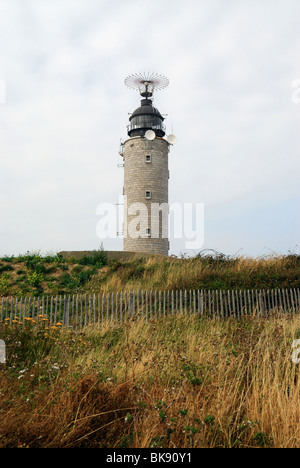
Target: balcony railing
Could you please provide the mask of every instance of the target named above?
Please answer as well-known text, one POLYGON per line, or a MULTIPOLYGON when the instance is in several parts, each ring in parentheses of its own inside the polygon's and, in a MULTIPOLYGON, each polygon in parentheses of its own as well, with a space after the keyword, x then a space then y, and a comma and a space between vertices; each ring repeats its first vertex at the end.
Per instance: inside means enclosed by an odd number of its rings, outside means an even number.
POLYGON ((165 132, 165 126, 161 120, 159 118, 151 116, 139 116, 134 118, 133 118, 129 125, 127 127, 127 132, 129 132, 134 130, 145 129, 160 130, 164 132, 165 132))

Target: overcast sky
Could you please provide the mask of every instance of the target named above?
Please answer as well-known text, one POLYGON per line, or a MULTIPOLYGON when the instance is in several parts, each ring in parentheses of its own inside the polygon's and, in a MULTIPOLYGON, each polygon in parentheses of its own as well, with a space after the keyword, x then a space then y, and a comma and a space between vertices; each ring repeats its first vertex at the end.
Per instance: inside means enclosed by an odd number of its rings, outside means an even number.
MULTIPOLYGON (((170 203, 205 203, 204 244, 197 250, 212 249, 231 255, 256 256, 300 252, 299 191, 300 167, 300 104, 296 88, 300 75, 299 0, 153 0, 149 2, 129 0, 0 0, 0 82, 6 86, 5 102, 0 103, 0 255, 20 254, 27 251, 56 252, 62 250, 96 250, 102 242, 107 250, 122 250, 122 239, 99 239, 96 229, 99 218, 96 208, 102 203, 118 203, 123 187, 123 169, 116 166, 123 161, 118 153, 120 138, 125 139, 129 113, 139 106, 140 95, 124 86, 124 78, 131 73, 146 71, 162 73, 170 79, 169 87, 155 94, 154 104, 166 117, 167 133, 176 133, 177 142, 170 151, 170 203)), ((185 239, 171 239, 171 254, 185 252, 185 239)))

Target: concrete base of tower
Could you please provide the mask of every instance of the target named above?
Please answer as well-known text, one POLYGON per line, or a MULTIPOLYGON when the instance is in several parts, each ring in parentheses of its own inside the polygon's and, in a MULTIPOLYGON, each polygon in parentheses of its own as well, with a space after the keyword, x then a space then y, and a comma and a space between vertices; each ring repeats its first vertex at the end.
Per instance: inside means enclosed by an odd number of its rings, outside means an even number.
POLYGON ((123 240, 123 247, 124 251, 129 252, 135 252, 146 253, 150 255, 152 254, 168 256, 169 247, 169 243, 168 239, 158 239, 144 238, 140 238, 134 239, 128 238, 123 240))
MULTIPOLYGON (((165 257, 166 255, 150 253, 149 252, 127 251, 106 251, 108 261, 113 260, 127 261, 135 257, 142 257, 161 256, 165 257)), ((95 251, 62 251, 58 254, 65 258, 73 258, 77 260, 81 259, 81 258, 86 256, 93 255, 95 251)))

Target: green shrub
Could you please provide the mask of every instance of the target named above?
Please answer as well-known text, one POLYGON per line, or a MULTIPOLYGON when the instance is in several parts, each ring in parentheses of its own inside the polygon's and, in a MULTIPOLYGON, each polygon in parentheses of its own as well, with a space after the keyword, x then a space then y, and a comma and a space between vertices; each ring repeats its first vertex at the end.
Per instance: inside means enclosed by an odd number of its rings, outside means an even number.
POLYGON ((10 279, 10 275, 7 273, 5 273, 0 276, 0 294, 3 295, 7 294, 9 287, 10 279))
POLYGON ((5 256, 1 258, 0 259, 2 261, 8 263, 13 263, 15 259, 15 257, 14 256, 8 257, 9 256, 5 256))
POLYGON ((27 280, 30 285, 34 287, 39 287, 42 282, 44 281, 44 277, 42 273, 38 273, 37 271, 33 271, 33 273, 28 273, 27 276, 27 280))
POLYGON ((0 266, 0 273, 2 273, 6 271, 12 271, 14 268, 10 265, 4 265, 0 266))
POLYGON ((77 262, 81 265, 87 265, 94 266, 98 268, 100 268, 103 266, 108 264, 108 259, 107 252, 103 249, 102 245, 99 250, 95 250, 90 253, 91 254, 85 255, 77 262))

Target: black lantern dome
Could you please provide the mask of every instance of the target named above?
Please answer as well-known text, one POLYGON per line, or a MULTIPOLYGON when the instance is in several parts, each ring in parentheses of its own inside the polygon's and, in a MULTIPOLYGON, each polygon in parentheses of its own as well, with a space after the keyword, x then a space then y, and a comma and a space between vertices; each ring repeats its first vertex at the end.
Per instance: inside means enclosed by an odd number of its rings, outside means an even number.
POLYGON ((127 129, 128 134, 130 137, 139 136, 144 136, 147 130, 153 130, 158 137, 163 137, 165 134, 165 127, 163 123, 164 119, 158 110, 152 104, 152 100, 147 97, 141 100, 141 106, 136 109, 132 114, 129 119, 130 123, 127 129))

